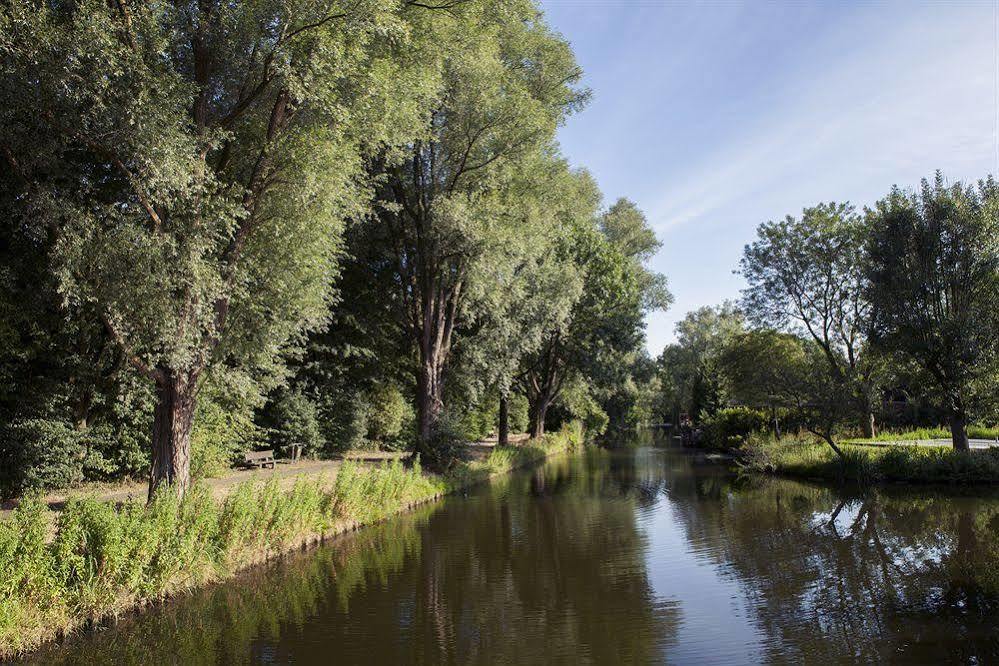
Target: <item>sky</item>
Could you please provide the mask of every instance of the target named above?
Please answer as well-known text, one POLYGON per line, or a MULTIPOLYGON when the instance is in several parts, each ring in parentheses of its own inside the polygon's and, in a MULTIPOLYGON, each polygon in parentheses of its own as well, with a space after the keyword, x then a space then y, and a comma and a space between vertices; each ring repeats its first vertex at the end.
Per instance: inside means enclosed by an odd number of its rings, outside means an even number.
POLYGON ((997 85, 997 9, 994 1, 968 2, 672 2, 645 0, 541 0, 550 24, 571 42, 593 95, 589 105, 560 128, 559 141, 570 162, 593 172, 608 204, 624 196, 642 207, 663 245, 650 267, 667 275, 675 301, 670 310, 647 316, 648 349, 654 357, 674 338, 674 325, 690 310, 738 298, 744 283, 736 272, 743 247, 754 239, 756 226, 822 201, 849 201, 860 207, 874 203, 894 186, 913 187, 939 169, 948 181, 976 180, 996 171, 999 160, 997 85))

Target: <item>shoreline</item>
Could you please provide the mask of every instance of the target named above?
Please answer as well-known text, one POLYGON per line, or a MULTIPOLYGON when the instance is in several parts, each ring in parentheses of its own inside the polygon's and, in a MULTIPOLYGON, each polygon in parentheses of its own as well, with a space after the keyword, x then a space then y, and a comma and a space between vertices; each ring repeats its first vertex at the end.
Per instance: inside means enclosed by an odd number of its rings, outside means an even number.
MULTIPOLYGON (((150 595, 134 591, 115 595, 110 605, 102 611, 71 613, 64 608, 54 611, 38 604, 26 604, 22 618, 46 620, 32 627, 20 627, 12 623, 10 613, 0 614, 0 661, 24 657, 41 648, 97 630, 124 615, 139 614, 202 588, 225 583, 254 568, 278 562, 284 558, 319 546, 329 541, 437 501, 447 496, 510 473, 539 463, 553 456, 573 451, 585 443, 582 430, 576 427, 547 435, 540 440, 528 440, 519 445, 496 449, 485 459, 461 463, 457 469, 445 475, 427 474, 416 468, 422 480, 408 479, 422 485, 419 494, 394 500, 392 505, 365 515, 337 517, 328 528, 319 531, 303 529, 272 542, 262 543, 234 552, 231 560, 223 558, 221 567, 210 567, 205 576, 190 575, 168 580, 161 590, 150 595)), ((397 483, 390 475, 399 473, 401 466, 396 462, 360 471, 350 470, 357 482, 373 493, 381 489, 376 484, 379 476, 397 483)), ((246 494, 260 490, 255 499, 266 502, 266 493, 274 491, 270 484, 261 485, 251 480, 244 483, 236 492, 246 494)), ((281 492, 275 499, 290 502, 304 488, 320 489, 301 480, 293 489, 281 492)), ((102 503, 120 517, 131 512, 150 513, 149 507, 137 508, 133 506, 111 507, 102 503)), ((220 520, 225 518, 221 511, 228 506, 229 499, 221 501, 210 498, 220 520)), ((371 510, 364 505, 377 498, 363 495, 355 498, 365 503, 360 511, 371 510)), ((338 489, 336 480, 333 488, 322 491, 332 495, 338 489)), ((0 596, 0 604, 9 601, 0 596)), ((58 513, 55 522, 62 524, 58 513)), ((97 568, 105 566, 103 559, 97 568)), ((103 504, 93 501, 90 506, 103 504)), ((0 555, 4 545, 0 541, 0 555)), ((203 548, 209 543, 198 543, 203 548)))

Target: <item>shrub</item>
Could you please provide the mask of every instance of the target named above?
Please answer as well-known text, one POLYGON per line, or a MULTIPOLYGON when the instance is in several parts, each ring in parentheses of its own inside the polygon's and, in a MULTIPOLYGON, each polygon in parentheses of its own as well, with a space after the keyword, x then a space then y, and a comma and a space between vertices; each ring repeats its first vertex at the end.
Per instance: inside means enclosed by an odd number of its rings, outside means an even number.
POLYGON ((714 414, 702 420, 702 441, 707 447, 728 450, 741 447, 751 434, 764 431, 768 425, 768 417, 764 412, 741 406, 721 409, 714 414))
POLYGON ((367 443, 366 437, 368 429, 369 405, 364 395, 359 392, 332 392, 321 398, 318 412, 325 444, 323 450, 324 455, 336 455, 352 449, 363 448, 367 443))
POLYGON ((301 444, 305 452, 313 453, 324 450, 326 443, 320 428, 318 413, 315 403, 299 391, 284 392, 274 407, 276 422, 271 432, 273 443, 280 448, 293 444, 301 444))
POLYGON ((84 467, 85 451, 80 432, 76 431, 65 421, 50 419, 21 419, 9 424, 2 435, 6 454, 0 478, 7 493, 22 492, 31 489, 43 489, 69 486, 84 480, 84 467))
POLYGON ((444 413, 434 427, 429 441, 423 443, 421 454, 423 463, 427 468, 440 473, 445 473, 451 470, 455 464, 466 459, 467 453, 467 438, 466 424, 449 413, 444 413))
POLYGON ((401 448, 405 443, 403 433, 404 428, 412 425, 415 419, 414 409, 395 384, 383 384, 375 387, 368 395, 367 439, 373 443, 386 448, 401 448))

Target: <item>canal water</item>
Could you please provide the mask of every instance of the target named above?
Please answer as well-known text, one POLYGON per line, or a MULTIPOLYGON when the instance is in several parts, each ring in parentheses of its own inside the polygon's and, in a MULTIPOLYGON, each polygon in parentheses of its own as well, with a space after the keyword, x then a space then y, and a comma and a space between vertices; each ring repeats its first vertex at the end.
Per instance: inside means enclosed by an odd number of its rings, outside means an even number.
POLYGON ((45 664, 512 664, 981 663, 999 663, 999 499, 929 490, 883 489, 865 492, 786 480, 740 477, 730 464, 648 439, 561 457, 411 513, 121 621, 117 626, 45 650, 33 658, 45 664))

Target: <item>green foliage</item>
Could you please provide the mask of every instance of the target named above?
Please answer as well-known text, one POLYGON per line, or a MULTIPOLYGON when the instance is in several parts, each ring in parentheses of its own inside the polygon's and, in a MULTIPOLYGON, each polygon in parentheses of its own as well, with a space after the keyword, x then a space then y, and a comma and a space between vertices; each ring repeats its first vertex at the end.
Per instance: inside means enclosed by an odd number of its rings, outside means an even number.
MULTIPOLYGON (((866 342, 872 307, 865 293, 865 261, 864 242, 868 231, 867 224, 852 205, 830 202, 803 209, 800 219, 788 215, 783 221, 761 224, 757 231, 757 239, 745 248, 740 267, 749 287, 743 293, 743 307, 754 324, 802 337, 820 348, 828 379, 822 386, 835 386, 841 403, 847 406, 858 423, 868 429, 876 393, 878 367, 866 342)), ((826 431, 831 427, 827 421, 822 427, 826 431)))
POLYGON ((4 466, 4 486, 11 490, 20 491, 33 488, 67 487, 83 480, 83 462, 84 454, 80 434, 63 421, 40 419, 30 419, 9 424, 3 433, 4 447, 9 449, 8 466, 4 466))
POLYGON ((812 438, 786 437, 779 440, 759 436, 751 438, 746 446, 745 465, 749 470, 810 478, 824 478, 865 483, 892 482, 964 484, 995 484, 999 479, 999 449, 973 450, 969 452, 960 452, 947 447, 935 446, 861 446, 841 445, 844 454, 841 459, 827 445, 812 438))
POLYGON ((271 439, 276 447, 287 447, 293 444, 303 445, 304 452, 312 454, 324 450, 326 443, 320 428, 318 411, 315 404, 309 397, 298 391, 283 392, 274 406, 275 424, 271 431, 271 439))
POLYGON ((205 391, 196 409, 191 442, 191 468, 194 478, 208 478, 220 476, 230 469, 241 453, 252 449, 262 438, 262 433, 253 420, 253 407, 238 399, 227 398, 205 391))
POLYGON ((594 397, 590 384, 578 377, 573 380, 568 381, 560 393, 558 405, 564 409, 572 421, 579 421, 588 432, 599 435, 605 432, 609 424, 609 417, 594 397))
POLYGON ((404 441, 404 429, 411 428, 415 417, 413 408, 396 385, 392 384, 382 384, 375 387, 369 394, 370 407, 367 425, 368 429, 367 436, 368 440, 383 448, 398 448, 399 443, 404 441))
POLYGON ((768 417, 765 412, 745 407, 731 407, 718 410, 715 414, 701 420, 702 432, 702 443, 708 447, 726 450, 739 448, 746 442, 750 435, 764 431, 768 428, 768 417))
POLYGON ((327 443, 325 454, 336 455, 352 449, 362 449, 366 444, 367 424, 369 405, 362 393, 356 391, 330 397, 330 402, 324 405, 321 414, 324 424, 325 435, 327 443))
POLYGON ((919 192, 906 192, 896 188, 869 213, 872 232, 868 242, 867 295, 874 305, 873 337, 881 347, 908 355, 926 371, 939 390, 939 401, 946 406, 958 431, 954 436, 954 447, 966 446, 965 423, 994 393, 995 374, 993 364, 999 351, 995 332, 999 302, 999 188, 991 178, 973 187, 958 183, 948 187, 939 172, 932 184, 924 179, 919 192))
POLYGON ((739 335, 744 330, 744 315, 732 304, 727 302, 717 307, 704 307, 689 313, 676 326, 677 342, 666 346, 658 360, 663 415, 668 421, 677 422, 681 414, 686 413, 692 418, 710 415, 724 404, 727 399, 722 370, 722 355, 733 337, 739 335))

